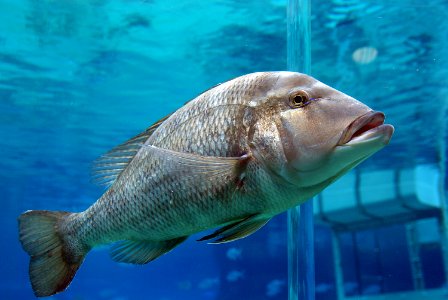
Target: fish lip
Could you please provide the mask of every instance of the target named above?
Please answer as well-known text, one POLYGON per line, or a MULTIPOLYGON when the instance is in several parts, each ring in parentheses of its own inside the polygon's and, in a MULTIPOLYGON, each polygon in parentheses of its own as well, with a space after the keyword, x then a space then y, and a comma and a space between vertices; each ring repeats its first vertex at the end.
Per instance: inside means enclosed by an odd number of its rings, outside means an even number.
POLYGON ((393 127, 388 124, 384 124, 385 117, 384 113, 376 111, 369 111, 369 112, 357 118, 346 128, 337 144, 339 146, 347 145, 348 143, 357 141, 361 140, 361 141, 382 135, 385 137, 385 143, 388 143, 393 132, 393 127))

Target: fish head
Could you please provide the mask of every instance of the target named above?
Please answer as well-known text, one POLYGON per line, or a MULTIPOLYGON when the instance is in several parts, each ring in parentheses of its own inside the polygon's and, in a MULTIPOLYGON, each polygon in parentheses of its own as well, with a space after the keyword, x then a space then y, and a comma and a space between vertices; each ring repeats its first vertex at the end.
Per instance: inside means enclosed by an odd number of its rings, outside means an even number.
POLYGON ((280 72, 270 96, 283 106, 279 111, 279 120, 277 125, 286 162, 280 171, 281 176, 298 187, 307 187, 318 186, 322 189, 352 168, 388 144, 394 131, 393 126, 384 123, 385 115, 381 112, 374 111, 366 105, 347 95, 307 75, 293 72, 280 72))

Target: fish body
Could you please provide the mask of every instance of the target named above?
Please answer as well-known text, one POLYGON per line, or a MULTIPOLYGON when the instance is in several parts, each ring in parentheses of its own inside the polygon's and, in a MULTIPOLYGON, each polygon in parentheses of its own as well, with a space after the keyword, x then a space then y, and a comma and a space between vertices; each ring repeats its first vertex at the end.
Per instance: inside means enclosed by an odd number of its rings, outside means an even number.
POLYGON ((77 213, 41 211, 27 211, 19 217, 19 234, 23 247, 30 255, 30 278, 36 296, 48 296, 63 290, 68 286, 88 251, 97 245, 116 242, 110 251, 114 261, 139 264, 144 264, 171 250, 193 234, 210 228, 221 227, 213 233, 200 239, 220 243, 236 240, 255 232, 274 216, 312 197, 349 170, 386 145, 391 138, 393 127, 384 123, 384 114, 372 111, 369 107, 305 74, 290 72, 261 72, 242 76, 219 85, 203 93, 132 139, 106 153, 95 163, 96 179, 110 187, 88 210, 77 213))

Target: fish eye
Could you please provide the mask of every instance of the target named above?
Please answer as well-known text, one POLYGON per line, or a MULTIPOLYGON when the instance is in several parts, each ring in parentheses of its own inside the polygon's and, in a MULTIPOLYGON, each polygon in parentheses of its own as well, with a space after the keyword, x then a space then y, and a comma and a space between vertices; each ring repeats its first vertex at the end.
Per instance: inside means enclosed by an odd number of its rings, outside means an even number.
POLYGON ((302 91, 298 91, 291 94, 289 98, 290 102, 290 106, 293 108, 298 108, 306 106, 310 102, 310 98, 307 92, 300 90, 302 91))

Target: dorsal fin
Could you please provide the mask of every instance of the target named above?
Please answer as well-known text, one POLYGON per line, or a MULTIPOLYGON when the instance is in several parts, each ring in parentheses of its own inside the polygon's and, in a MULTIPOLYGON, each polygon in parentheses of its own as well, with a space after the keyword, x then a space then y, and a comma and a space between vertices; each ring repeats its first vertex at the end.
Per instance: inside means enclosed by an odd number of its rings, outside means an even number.
POLYGON ((118 178, 121 173, 128 165, 139 150, 153 133, 171 114, 170 114, 156 122, 144 131, 125 142, 115 147, 94 161, 92 181, 98 184, 108 186, 112 185, 114 181, 118 178))
MULTIPOLYGON (((111 186, 121 173, 129 164, 137 153, 147 140, 160 125, 174 113, 171 113, 153 124, 143 132, 137 135, 125 142, 115 147, 94 161, 92 181, 97 184, 106 186, 107 187, 111 186)), ((204 91, 200 95, 220 85, 220 83, 204 91)), ((197 98, 196 97, 184 103, 184 106, 190 102, 197 98)))

